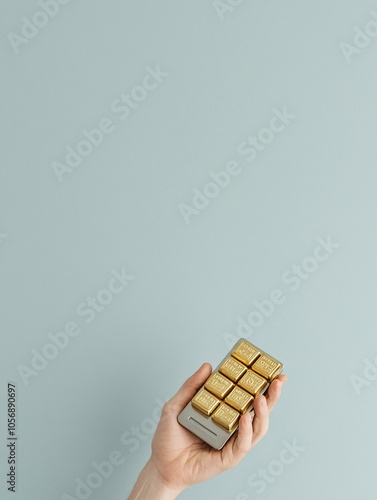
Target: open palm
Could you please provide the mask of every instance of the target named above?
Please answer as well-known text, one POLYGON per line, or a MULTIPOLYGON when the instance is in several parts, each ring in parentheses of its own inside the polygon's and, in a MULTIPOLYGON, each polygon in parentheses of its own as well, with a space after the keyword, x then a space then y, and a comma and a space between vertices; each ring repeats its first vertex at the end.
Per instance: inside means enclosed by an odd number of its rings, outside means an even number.
POLYGON ((175 490, 182 490, 189 486, 206 480, 238 464, 251 448, 255 446, 268 431, 269 421, 269 414, 280 397, 282 386, 288 378, 284 375, 280 375, 271 383, 266 396, 257 396, 254 403, 255 415, 253 419, 249 413, 242 415, 239 421, 239 430, 229 440, 221 450, 215 450, 189 431, 180 425, 177 420, 178 415, 210 375, 212 370, 210 363, 204 363, 182 386, 175 396, 166 403, 162 410, 161 418, 152 442, 152 455, 150 460, 165 484, 175 490))

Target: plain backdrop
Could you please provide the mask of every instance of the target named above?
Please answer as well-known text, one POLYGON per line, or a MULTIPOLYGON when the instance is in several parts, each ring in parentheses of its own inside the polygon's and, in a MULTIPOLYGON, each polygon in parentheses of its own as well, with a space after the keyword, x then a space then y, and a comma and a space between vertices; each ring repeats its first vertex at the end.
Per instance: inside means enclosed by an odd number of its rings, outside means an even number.
POLYGON ((2 2, 0 21, 1 95, 0 269, 1 375, 1 497, 25 500, 79 499, 75 491, 81 481, 96 485, 87 496, 93 500, 126 498, 147 458, 158 409, 205 360, 216 366, 229 349, 227 338, 237 339, 237 325, 277 288, 287 297, 250 335, 249 340, 284 362, 289 382, 271 418, 270 433, 237 468, 182 493, 181 499, 253 500, 375 499, 376 401, 377 381, 363 377, 366 361, 377 363, 376 255, 377 55, 377 3, 370 1, 199 1, 176 2, 80 0, 48 7, 54 16, 41 16, 42 6, 37 1, 2 2), (17 384, 17 493, 7 492, 6 383, 17 384), (66 162, 67 149, 86 139, 82 131, 97 129, 102 119, 111 119, 112 131, 82 161, 59 179, 52 165, 66 162), (285 110, 295 117, 250 161, 237 148, 269 125, 275 110, 285 110), (339 246, 292 290, 282 277, 312 256, 320 238, 339 246), (241 170, 200 210, 192 204, 197 189, 202 193, 215 174, 234 160, 241 170), (133 92, 140 100, 122 121, 112 105, 133 92), (96 476, 96 466, 117 451, 121 461, 107 478, 96 476), (152 91, 133 90, 142 85, 149 68, 166 74, 152 91), (295 441, 301 450, 289 464, 278 465, 282 449, 295 441), (118 293, 107 293, 112 277, 122 272, 131 277, 118 293), (271 481, 253 485, 259 469, 267 469, 271 481), (73 321, 81 333, 70 337, 59 335, 73 321), (87 304, 98 295, 104 304, 101 311, 87 304), (182 214, 182 203, 193 209, 187 221, 182 214), (58 337, 64 348, 45 347, 58 337), (34 20, 41 25, 35 32, 27 23, 34 20), (42 350, 53 359, 40 361, 42 350))

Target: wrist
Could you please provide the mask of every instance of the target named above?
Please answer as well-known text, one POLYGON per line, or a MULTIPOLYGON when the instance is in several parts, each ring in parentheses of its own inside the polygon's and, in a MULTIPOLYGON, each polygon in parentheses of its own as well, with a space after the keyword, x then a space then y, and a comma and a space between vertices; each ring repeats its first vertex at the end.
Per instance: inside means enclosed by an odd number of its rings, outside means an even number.
POLYGON ((173 488, 166 484, 156 468, 150 459, 143 468, 133 489, 127 500, 175 500, 181 491, 173 488))

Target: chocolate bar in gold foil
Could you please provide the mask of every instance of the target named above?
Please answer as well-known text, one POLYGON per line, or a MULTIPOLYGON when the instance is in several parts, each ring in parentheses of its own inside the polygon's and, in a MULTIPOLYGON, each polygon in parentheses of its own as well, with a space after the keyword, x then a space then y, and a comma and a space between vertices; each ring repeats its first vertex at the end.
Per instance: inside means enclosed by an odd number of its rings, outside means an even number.
POLYGON ((244 339, 240 339, 212 373, 203 386, 198 391, 178 416, 178 422, 214 448, 221 449, 234 432, 238 429, 238 422, 241 414, 248 412, 254 413, 253 406, 255 397, 267 391, 270 384, 273 380, 283 369, 283 364, 244 339))

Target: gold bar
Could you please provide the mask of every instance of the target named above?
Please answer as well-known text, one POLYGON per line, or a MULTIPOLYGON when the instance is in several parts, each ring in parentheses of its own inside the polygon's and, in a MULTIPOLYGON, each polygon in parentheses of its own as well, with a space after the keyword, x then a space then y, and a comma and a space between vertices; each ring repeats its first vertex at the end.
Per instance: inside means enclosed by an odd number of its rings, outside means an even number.
POLYGON ((234 357, 249 367, 260 355, 262 353, 258 349, 247 341, 243 340, 238 346, 232 353, 233 358, 234 357))
POLYGON ((241 413, 245 413, 246 411, 254 400, 253 396, 244 390, 239 387, 235 387, 230 394, 226 397, 225 402, 241 413))
POLYGON ((230 392, 234 385, 231 381, 219 373, 214 371, 208 379, 205 384, 205 388, 216 396, 222 399, 230 392))
POLYGON ((251 367, 252 370, 258 373, 270 381, 272 380, 281 367, 281 363, 276 360, 267 354, 262 354, 257 360, 251 367))
POLYGON ((193 406, 200 411, 206 415, 209 416, 221 402, 215 397, 204 389, 201 389, 195 396, 191 401, 193 406))
POLYGON ((235 426, 238 421, 240 414, 235 410, 229 406, 223 403, 220 404, 220 405, 212 415, 211 418, 217 423, 229 431, 235 426))
POLYGON ((247 370, 246 374, 242 377, 238 384, 241 387, 250 393, 254 396, 258 395, 264 388, 267 384, 267 381, 256 373, 250 370, 247 370))
POLYGON ((247 367, 232 357, 228 357, 222 365, 220 366, 219 371, 222 373, 234 382, 236 382, 246 371, 247 367))

